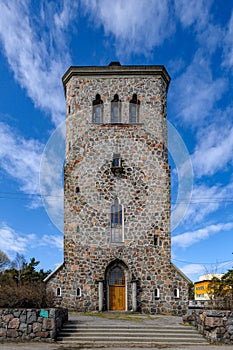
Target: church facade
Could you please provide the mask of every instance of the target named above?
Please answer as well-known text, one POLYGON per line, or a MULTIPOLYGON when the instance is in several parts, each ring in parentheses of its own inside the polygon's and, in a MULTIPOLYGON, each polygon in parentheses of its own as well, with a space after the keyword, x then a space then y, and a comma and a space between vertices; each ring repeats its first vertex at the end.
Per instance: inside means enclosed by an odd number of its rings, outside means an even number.
POLYGON ((57 304, 78 311, 135 311, 153 313, 171 312, 177 314, 184 312, 187 306, 189 281, 171 262, 170 207, 170 170, 168 162, 167 139, 166 100, 170 78, 164 66, 123 66, 113 61, 109 66, 96 67, 70 67, 63 77, 67 111, 66 126, 66 160, 64 172, 64 263, 60 266, 46 279, 47 287, 53 290, 56 296, 57 304))

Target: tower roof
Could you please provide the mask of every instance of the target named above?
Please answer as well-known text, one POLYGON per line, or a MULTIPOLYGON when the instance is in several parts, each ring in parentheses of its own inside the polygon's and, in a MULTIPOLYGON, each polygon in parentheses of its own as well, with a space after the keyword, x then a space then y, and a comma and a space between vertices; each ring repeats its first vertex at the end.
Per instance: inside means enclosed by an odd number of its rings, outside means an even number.
POLYGON ((64 90, 66 93, 66 85, 73 76, 86 77, 90 76, 94 77, 94 76, 98 77, 115 76, 153 76, 158 75, 162 76, 168 87, 171 79, 166 69, 163 65, 121 65, 120 62, 112 62, 107 66, 71 66, 66 72, 63 76, 62 79, 64 90))

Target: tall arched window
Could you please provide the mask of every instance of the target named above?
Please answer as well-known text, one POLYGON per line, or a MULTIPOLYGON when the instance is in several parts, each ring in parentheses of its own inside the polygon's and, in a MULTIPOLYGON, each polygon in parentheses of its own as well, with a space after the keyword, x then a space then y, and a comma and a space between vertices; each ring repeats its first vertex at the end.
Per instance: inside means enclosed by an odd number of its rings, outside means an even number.
POLYGON ((76 288, 76 297, 79 298, 81 297, 81 288, 77 287, 79 288, 76 288))
POLYGON ((121 100, 120 102, 119 97, 117 93, 116 95, 115 93, 114 98, 111 102, 111 123, 121 123, 121 100))
POLYGON ((174 296, 176 299, 180 298, 180 292, 179 288, 175 287, 174 290, 174 296))
POLYGON ((154 295, 155 299, 159 299, 160 297, 160 290, 158 287, 154 289, 154 295))
POLYGON ((130 99, 129 110, 129 123, 138 123, 139 121, 139 112, 140 102, 137 97, 137 94, 133 94, 133 96, 131 100, 130 99))
POLYGON ((123 242, 123 208, 121 204, 120 203, 118 198, 115 198, 114 203, 111 207, 111 241, 114 242, 123 242))
POLYGON ((99 94, 96 94, 96 98, 93 102, 93 118, 92 118, 94 123, 103 123, 103 102, 99 94))

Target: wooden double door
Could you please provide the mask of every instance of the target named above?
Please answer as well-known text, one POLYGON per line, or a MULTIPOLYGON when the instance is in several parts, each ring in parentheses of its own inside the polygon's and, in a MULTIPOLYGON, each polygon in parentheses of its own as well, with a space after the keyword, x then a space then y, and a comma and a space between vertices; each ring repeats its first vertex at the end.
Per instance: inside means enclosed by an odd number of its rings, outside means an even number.
POLYGON ((110 272, 109 281, 109 310, 116 311, 122 311, 126 310, 126 294, 125 277, 124 272, 120 267, 116 267, 110 272))

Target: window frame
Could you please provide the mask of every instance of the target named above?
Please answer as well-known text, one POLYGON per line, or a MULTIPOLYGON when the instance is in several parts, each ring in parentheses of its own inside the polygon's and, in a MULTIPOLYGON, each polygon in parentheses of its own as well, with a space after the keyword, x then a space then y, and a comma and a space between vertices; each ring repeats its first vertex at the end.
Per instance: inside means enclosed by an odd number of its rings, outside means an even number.
POLYGON ((92 122, 96 124, 101 124, 103 123, 104 113, 104 107, 103 100, 101 98, 100 94, 96 94, 96 97, 94 101, 93 99, 92 108, 92 122), (96 112, 98 108, 99 112, 99 114, 97 117, 95 112, 96 112))
POLYGON ((121 107, 121 100, 119 98, 118 94, 115 94, 113 100, 111 102, 111 109, 110 113, 111 119, 111 124, 118 124, 122 122, 121 107), (114 110, 116 106, 117 108, 117 115, 115 116, 114 110))
POLYGON ((157 286, 154 290, 154 296, 155 300, 161 299, 160 298, 160 288, 158 287, 157 286))
POLYGON ((174 297, 175 299, 179 299, 180 297, 180 289, 176 287, 174 289, 174 297))
POLYGON ((77 287, 76 290, 76 298, 79 298, 77 299, 81 298, 82 294, 82 291, 80 287, 77 287), (79 294, 78 292, 79 290, 79 294))
POLYGON ((61 287, 56 287, 56 297, 61 298, 62 296, 61 287), (58 293, 58 291, 59 291, 59 292, 58 293))
POLYGON ((133 96, 129 103, 129 123, 131 124, 135 124, 139 123, 140 109, 140 100, 138 100, 137 95, 138 94, 133 94, 133 96), (134 106, 135 108, 135 116, 133 115, 132 110, 134 106))
POLYGON ((123 243, 124 241, 124 209, 120 202, 120 200, 116 197, 112 206, 111 207, 111 216, 110 220, 111 234, 111 243, 123 243))

